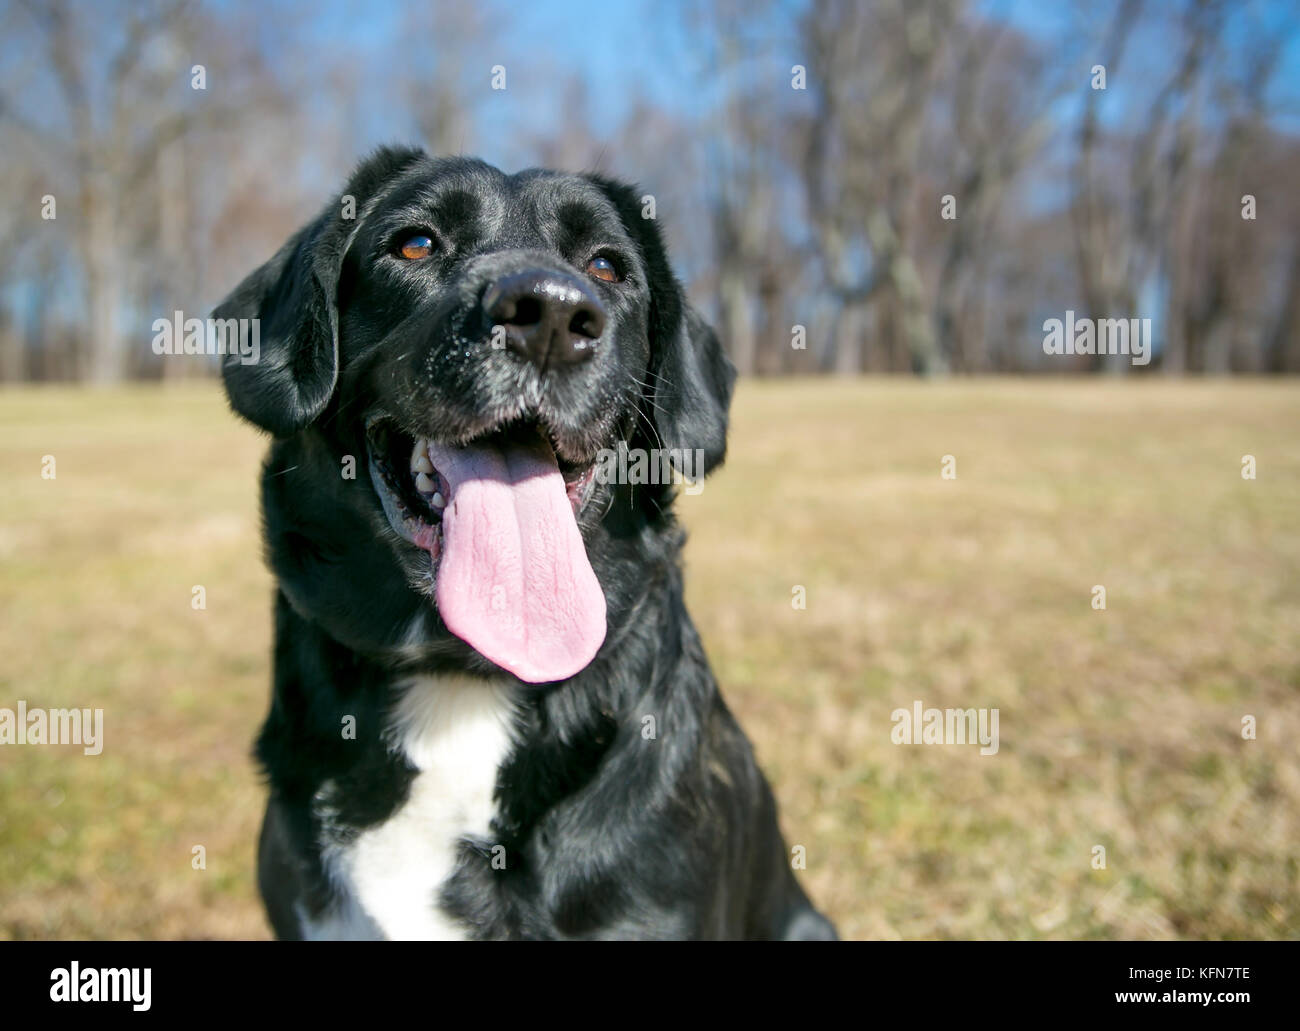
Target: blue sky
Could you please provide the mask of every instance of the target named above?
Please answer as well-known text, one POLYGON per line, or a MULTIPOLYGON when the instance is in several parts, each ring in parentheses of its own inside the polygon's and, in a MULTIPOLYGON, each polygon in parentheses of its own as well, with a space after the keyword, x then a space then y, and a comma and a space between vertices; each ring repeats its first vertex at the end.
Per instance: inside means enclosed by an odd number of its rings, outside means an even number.
MULTIPOLYGON (((577 74, 586 85, 587 102, 596 127, 606 131, 621 121, 639 96, 672 110, 688 112, 699 108, 699 70, 707 55, 704 33, 694 30, 691 4, 655 4, 645 0, 614 0, 604 5, 568 0, 535 0, 529 3, 504 5, 491 30, 498 35, 503 64, 518 56, 541 57, 559 72, 577 74)), ((323 50, 355 52, 358 62, 377 69, 394 60, 417 62, 436 55, 436 40, 425 50, 419 40, 410 40, 403 55, 389 53, 402 18, 400 6, 353 0, 321 0, 312 6, 313 15, 294 28, 323 50)), ((1284 123, 1289 130, 1300 132, 1300 14, 1293 0, 1250 0, 1232 5, 1225 32, 1231 50, 1256 33, 1283 34, 1288 38, 1271 99, 1289 109, 1284 123)), ((981 0, 977 5, 989 18, 1001 18, 1064 55, 1083 42, 1071 36, 1070 4, 1056 0, 981 0)), ((1165 69, 1172 55, 1166 40, 1146 38, 1140 33, 1130 41, 1119 82, 1110 83, 1112 116, 1124 106, 1124 77, 1147 84, 1165 69)), ((806 7, 801 1, 774 4, 768 24, 755 26, 780 50, 780 40, 789 39, 788 65, 802 60, 793 26, 806 7)), ((545 84, 530 83, 540 116, 559 117, 545 84)), ((1113 0, 1096 2, 1099 25, 1113 8, 1113 0)))
MULTIPOLYGON (((503 63, 519 72, 511 81, 511 107, 541 133, 564 117, 562 93, 569 77, 579 77, 596 130, 607 133, 625 118, 639 98, 686 116, 699 111, 706 97, 713 33, 708 26, 708 3, 654 3, 649 0, 609 0, 604 4, 558 0, 490 4, 456 1, 457 7, 498 12, 488 18, 488 44, 470 60, 483 67, 484 82, 491 63, 503 63)), ((318 0, 286 7, 269 0, 258 13, 262 46, 271 65, 282 55, 277 39, 290 38, 298 55, 319 53, 353 68, 359 84, 356 95, 343 98, 331 84, 314 82, 308 73, 295 87, 314 94, 326 116, 346 100, 363 112, 367 144, 410 135, 411 127, 400 122, 401 106, 385 94, 385 71, 397 62, 417 66, 440 59, 437 39, 403 38, 402 27, 409 4, 354 0, 318 0)), ((1238 0, 1230 5, 1225 34, 1229 52, 1240 57, 1247 41, 1265 34, 1287 40, 1270 98, 1281 112, 1277 125, 1300 135, 1300 5, 1294 0, 1238 0)), ((972 0, 987 17, 1004 19, 1078 69, 1058 68, 1085 81, 1092 51, 1072 31, 1073 4, 1062 0, 972 0)), ((1174 52, 1168 40, 1139 32, 1130 42, 1119 76, 1112 79, 1102 110, 1104 119, 1122 119, 1134 89, 1148 89, 1167 73, 1174 52)), ((751 8, 769 12, 765 20, 751 20, 748 30, 766 41, 778 74, 787 75, 790 64, 803 63, 796 24, 808 8, 808 0, 776 0, 751 8)), ((243 16, 247 5, 226 0, 207 0, 204 8, 218 19, 233 11, 243 16)), ((23 64, 30 56, 0 40, 0 57, 9 65, 23 64)), ((1103 26, 1118 0, 1095 0, 1097 27, 1103 26)), ((1176 0, 1145 0, 1150 8, 1171 6, 1176 0)), ((451 0, 417 0, 420 8, 451 0)), ((202 60, 202 40, 198 40, 195 61, 202 60)), ((39 106, 43 100, 29 95, 28 101, 39 106)))

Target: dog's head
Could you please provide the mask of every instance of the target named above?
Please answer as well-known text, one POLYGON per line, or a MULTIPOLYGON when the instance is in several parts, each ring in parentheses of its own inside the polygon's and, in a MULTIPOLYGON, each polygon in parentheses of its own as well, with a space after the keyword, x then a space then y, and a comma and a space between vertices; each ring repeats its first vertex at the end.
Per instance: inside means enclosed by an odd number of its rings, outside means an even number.
POLYGON ((485 658, 531 683, 565 679, 586 666, 605 639, 608 584, 602 581, 596 538, 622 502, 661 513, 670 494, 656 474, 640 485, 615 482, 611 469, 663 470, 665 455, 697 478, 723 461, 733 369, 708 326, 688 305, 670 267, 657 226, 632 188, 601 177, 533 170, 510 176, 476 160, 431 158, 417 149, 382 149, 358 168, 338 198, 232 292, 213 316, 259 320, 260 360, 248 365, 233 356, 222 368, 231 404, 239 414, 280 438, 266 472, 264 492, 272 561, 295 604, 329 628, 357 625, 356 609, 397 625, 416 604, 436 615, 427 634, 471 645, 470 666, 485 658), (633 461, 610 461, 622 444, 633 461))

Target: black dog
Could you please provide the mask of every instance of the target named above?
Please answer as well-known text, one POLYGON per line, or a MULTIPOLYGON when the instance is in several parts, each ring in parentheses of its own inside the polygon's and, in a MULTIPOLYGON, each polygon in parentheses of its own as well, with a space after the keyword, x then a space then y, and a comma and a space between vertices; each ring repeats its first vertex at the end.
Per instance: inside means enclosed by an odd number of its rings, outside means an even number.
POLYGON ((272 789, 260 842, 259 884, 277 936, 427 938, 834 938, 792 876, 769 788, 715 683, 684 605, 672 484, 661 477, 599 475, 610 450, 698 459, 695 477, 722 463, 734 371, 712 332, 686 304, 657 231, 633 189, 602 178, 531 170, 511 177, 472 159, 433 160, 417 149, 383 149, 360 166, 339 198, 224 300, 215 317, 260 319, 261 360, 222 369, 233 409, 275 436, 261 479, 267 555, 277 579, 274 698, 256 749, 272 789))

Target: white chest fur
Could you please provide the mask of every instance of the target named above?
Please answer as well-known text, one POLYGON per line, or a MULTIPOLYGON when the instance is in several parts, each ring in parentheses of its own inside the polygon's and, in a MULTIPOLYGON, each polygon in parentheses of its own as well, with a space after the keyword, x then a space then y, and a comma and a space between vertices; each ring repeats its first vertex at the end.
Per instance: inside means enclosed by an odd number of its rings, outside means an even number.
POLYGON ((394 940, 452 940, 466 937, 465 928, 438 906, 438 891, 455 867, 459 841, 466 837, 487 839, 494 810, 493 794, 498 770, 511 746, 511 697, 504 685, 467 677, 439 676, 413 679, 395 707, 388 735, 393 750, 402 752, 417 771, 406 802, 383 823, 368 828, 346 843, 329 839, 330 783, 318 795, 318 805, 327 833, 323 846, 323 861, 341 899, 336 910, 322 919, 303 922, 304 934, 311 938, 386 938, 394 940))

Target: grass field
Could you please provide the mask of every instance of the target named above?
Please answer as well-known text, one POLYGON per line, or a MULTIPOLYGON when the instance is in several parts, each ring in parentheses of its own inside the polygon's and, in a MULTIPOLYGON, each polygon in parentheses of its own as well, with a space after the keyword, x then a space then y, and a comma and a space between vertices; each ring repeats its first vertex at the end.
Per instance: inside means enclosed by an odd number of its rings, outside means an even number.
MULTIPOLYGON (((806 887, 848 937, 1136 938, 1300 937, 1300 384, 1265 382, 874 382, 745 383, 737 394, 729 466, 678 508, 693 533, 687 553, 689 600, 725 694, 754 741, 781 804, 787 840, 807 849, 806 887), (924 706, 999 709, 1000 748, 892 744, 892 710, 924 706), (1257 457, 1258 479, 1241 478, 1244 454, 1257 457), (957 479, 940 478, 942 455, 955 456, 957 479), (1093 610, 1093 585, 1106 587, 1106 610, 1093 610), (1245 715, 1256 717, 1257 738, 1242 739, 1245 715), (791 607, 794 587, 806 588, 806 609, 791 607)), ((108 392, 33 390, 0 392, 0 706, 103 707, 106 746, 93 758, 74 747, 0 746, 0 938, 266 937, 252 871, 263 793, 248 752, 268 697, 270 579, 260 562, 255 477, 264 442, 228 415, 215 385, 108 392), (56 479, 41 478, 42 456, 56 456, 56 479), (206 587, 206 610, 191 608, 193 585, 206 587), (192 869, 192 848, 206 849, 206 870, 192 869)))

